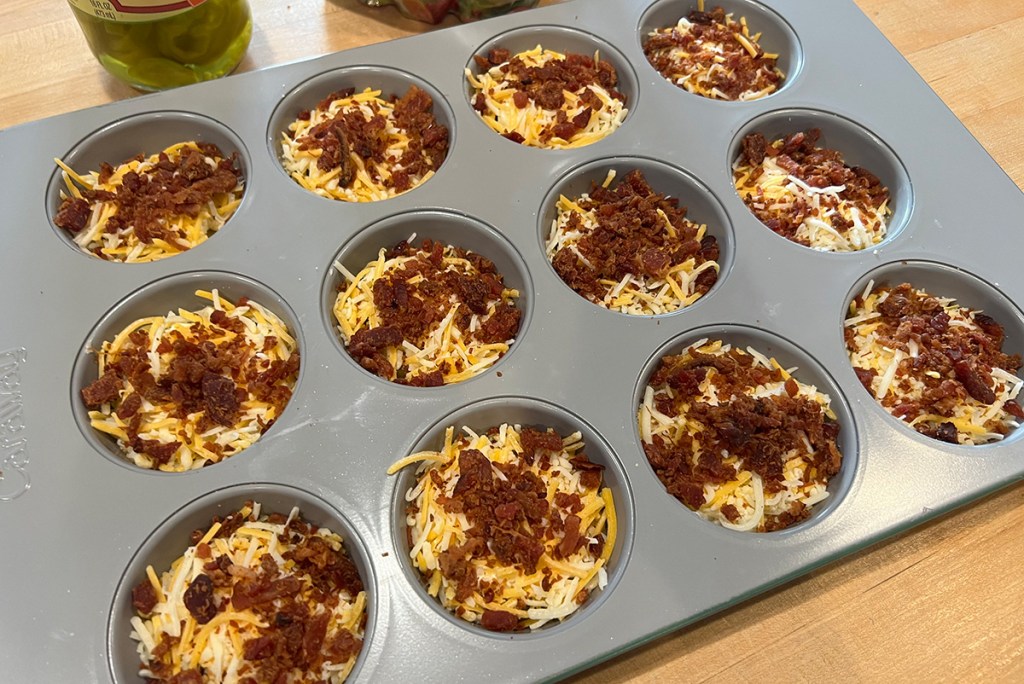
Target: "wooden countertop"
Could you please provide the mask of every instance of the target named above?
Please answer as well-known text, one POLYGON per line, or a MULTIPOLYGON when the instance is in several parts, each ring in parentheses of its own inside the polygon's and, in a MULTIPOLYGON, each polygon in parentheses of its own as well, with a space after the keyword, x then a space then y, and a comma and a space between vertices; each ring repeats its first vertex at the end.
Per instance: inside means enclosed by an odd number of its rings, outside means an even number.
MULTIPOLYGON (((573 682, 806 681, 1024 681, 1024 512, 1024 484, 1017 484, 966 508, 849 557, 767 594, 589 670, 573 682)), ((1024 188, 1024 24, 1024 4, 1018 0, 856 0, 859 6, 922 75, 1020 187, 1024 188)), ((91 55, 64 0, 5 0, 0 7, 0 128, 132 96, 137 93, 107 75, 91 55)), ((240 70, 250 70, 425 31, 432 27, 402 18, 393 8, 370 9, 353 0, 251 0, 256 24, 252 43, 240 70)), ((1024 225, 1005 227, 1016 234, 1024 225)))

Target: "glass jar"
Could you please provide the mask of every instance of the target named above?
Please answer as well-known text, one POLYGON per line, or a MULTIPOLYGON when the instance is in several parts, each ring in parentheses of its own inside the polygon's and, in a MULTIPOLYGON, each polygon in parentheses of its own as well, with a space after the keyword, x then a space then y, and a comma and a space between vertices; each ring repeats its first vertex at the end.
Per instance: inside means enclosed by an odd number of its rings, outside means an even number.
POLYGON ((243 57, 251 38, 252 24, 248 0, 119 0, 115 2, 104 0, 68 0, 71 8, 81 27, 92 52, 107 71, 136 88, 150 91, 161 90, 221 77, 234 69, 243 57))

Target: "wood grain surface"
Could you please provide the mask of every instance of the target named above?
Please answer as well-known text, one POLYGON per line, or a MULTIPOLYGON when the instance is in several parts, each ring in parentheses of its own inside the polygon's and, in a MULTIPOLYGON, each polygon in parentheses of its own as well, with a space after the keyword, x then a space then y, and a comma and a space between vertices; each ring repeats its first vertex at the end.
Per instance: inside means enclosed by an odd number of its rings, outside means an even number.
MULTIPOLYGON (((577 684, 607 682, 991 681, 1024 682, 1024 485, 1017 484, 970 506, 835 563, 772 592, 595 667, 573 678, 577 684)), ((1024 3, 1020 0, 855 0, 860 7, 934 89, 1017 184, 1024 188, 1024 42, 1024 3)), ((0 128, 134 96, 136 92, 107 75, 92 57, 65 0, 4 0, 0 5, 0 128)), ((394 8, 370 9, 353 0, 251 0, 255 22, 252 44, 239 70, 251 70, 430 30, 430 26, 403 18, 394 8)), ((1021 225, 1005 226, 1013 244, 1020 244, 1021 225)), ((985 220, 981 203, 977 219, 985 220)))

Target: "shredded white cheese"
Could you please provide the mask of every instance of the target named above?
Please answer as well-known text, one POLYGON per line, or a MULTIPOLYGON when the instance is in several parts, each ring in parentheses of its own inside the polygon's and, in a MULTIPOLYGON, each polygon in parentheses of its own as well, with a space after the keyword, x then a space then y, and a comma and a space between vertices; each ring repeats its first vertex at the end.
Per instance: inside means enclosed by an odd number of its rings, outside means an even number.
MULTIPOLYGON (((761 476, 746 467, 742 459, 726 451, 721 454, 722 462, 735 471, 735 478, 722 484, 704 483, 704 503, 695 511, 703 518, 731 529, 742 531, 764 531, 770 519, 792 512, 795 504, 807 510, 828 497, 827 476, 818 473, 811 463, 816 452, 804 433, 802 448, 793 448, 784 455, 782 488, 770 496, 765 493, 761 476), (737 520, 729 519, 721 509, 730 504, 738 514, 737 520)), ((705 448, 700 434, 707 428, 687 415, 691 405, 685 402, 676 406, 678 413, 668 416, 657 408, 659 399, 671 399, 676 396, 670 384, 657 386, 647 385, 638 413, 639 430, 644 444, 653 445, 657 439, 669 444, 690 444, 693 464, 697 464, 705 448)), ((740 355, 750 355, 753 367, 779 371, 785 380, 744 388, 742 392, 757 399, 786 394, 786 381, 792 379, 796 384, 798 396, 818 404, 827 417, 834 419, 835 415, 830 406, 831 398, 813 386, 796 381, 788 370, 783 370, 776 361, 749 347, 747 351, 735 350, 740 355)), ((721 397, 718 381, 721 376, 717 370, 710 368, 699 385, 697 401, 715 406, 736 396, 721 397)), ((693 352, 719 356, 727 354, 733 347, 718 340, 701 339, 682 352, 683 357, 693 352)))
MULTIPOLYGON (((118 410, 125 399, 138 391, 126 378, 116 402, 104 404, 88 413, 92 427, 100 432, 114 437, 127 458, 140 467, 174 472, 195 469, 223 460, 251 446, 278 417, 278 408, 273 404, 256 398, 251 391, 240 405, 237 421, 229 427, 219 426, 202 432, 204 410, 198 410, 181 417, 178 403, 171 397, 156 404, 143 397, 139 410, 131 417, 118 416, 118 410), (159 463, 145 453, 135 450, 129 429, 134 419, 138 438, 166 444, 177 442, 179 446, 167 462, 159 463)), ((113 340, 104 341, 97 355, 99 377, 116 365, 123 352, 137 348, 129 339, 133 333, 142 332, 146 337, 147 358, 151 361, 149 372, 156 381, 162 369, 169 367, 175 356, 171 348, 175 340, 199 343, 207 340, 216 346, 234 341, 238 334, 216 326, 211 319, 215 311, 224 312, 228 318, 245 322, 244 342, 247 349, 242 366, 235 371, 254 380, 258 373, 268 370, 272 363, 287 360, 297 352, 297 343, 280 319, 258 303, 250 300, 238 307, 220 297, 216 289, 211 292, 199 290, 195 295, 213 303, 197 311, 182 309, 160 316, 138 319, 117 334, 113 340)), ((277 382, 290 390, 297 380, 294 374, 277 382)))
MULTIPOLYGON (((214 195, 211 201, 199 207, 196 216, 185 214, 174 215, 170 220, 159 219, 160 226, 168 235, 168 239, 157 238, 141 241, 132 223, 115 228, 110 222, 118 213, 118 205, 114 200, 90 200, 92 211, 86 226, 71 238, 83 251, 106 260, 130 263, 151 262, 178 254, 204 242, 224 225, 240 205, 243 191, 242 181, 240 177, 238 183, 229 193, 214 195)), ((94 170, 81 176, 59 159, 54 160, 61 169, 66 191, 62 190, 60 194, 62 201, 71 198, 83 199, 83 191, 102 191, 116 194, 123 184, 125 175, 130 172, 142 176, 150 176, 156 172, 162 153, 172 162, 177 162, 184 150, 202 151, 195 141, 173 144, 161 152, 144 159, 132 159, 114 167, 112 175, 100 182, 100 172, 94 170)), ((223 158, 206 156, 204 161, 214 169, 223 158)))
MULTIPOLYGON (((482 96, 486 111, 478 113, 486 124, 496 132, 503 135, 513 134, 519 136, 523 145, 552 149, 576 148, 591 144, 609 135, 621 125, 627 113, 624 102, 597 83, 588 84, 573 92, 563 89, 564 103, 559 110, 545 109, 531 99, 521 108, 515 104, 514 97, 518 89, 518 79, 508 79, 506 71, 508 61, 476 76, 468 67, 464 73, 474 92, 474 99, 482 96), (576 131, 566 140, 551 133, 560 113, 570 122, 589 109, 590 113, 586 125, 576 131), (599 109, 591 108, 581 97, 587 89, 602 103, 599 109)), ((539 45, 533 49, 513 55, 509 60, 519 59, 529 67, 538 67, 553 61, 567 59, 564 54, 544 49, 539 45)))
POLYGON ((289 683, 322 682, 341 684, 355 665, 366 619, 366 591, 350 595, 347 590, 322 583, 314 587, 313 579, 290 555, 310 535, 326 542, 333 552, 345 555, 342 537, 323 527, 314 532, 300 518, 302 533, 284 522, 269 523, 267 515, 260 519, 258 507, 247 505, 235 514, 245 519, 247 525, 226 536, 215 536, 221 524, 216 523, 199 544, 190 546, 159 576, 150 565, 146 571, 158 601, 149 613, 136 613, 131 619, 131 638, 139 642, 137 649, 142 664, 138 675, 163 682, 186 670, 199 670, 203 682, 231 684, 248 677, 260 678, 259 661, 245 658, 246 646, 268 633, 268 614, 285 605, 282 598, 236 611, 231 600, 236 586, 266 572, 264 565, 270 558, 278 573, 276 581, 296 581, 299 591, 283 595, 303 605, 312 619, 327 614, 327 626, 319 654, 303 654, 315 671, 301 672, 293 669, 288 678, 289 683), (195 616, 186 604, 185 595, 200 576, 208 577, 215 571, 206 569, 208 564, 218 567, 218 563, 226 563, 227 571, 216 570, 224 575, 227 585, 213 584, 212 601, 219 606, 214 615, 195 616), (356 652, 342 662, 333 662, 329 646, 346 631, 357 640, 356 652), (285 539, 279 548, 290 558, 272 552, 270 544, 285 539), (246 533, 258 522, 265 535, 246 533), (319 601, 327 591, 328 601, 319 601))
POLYGON ((415 506, 406 518, 411 540, 410 558, 423 577, 430 595, 438 597, 442 605, 469 622, 479 622, 485 610, 501 611, 518 617, 520 626, 536 629, 553 620, 563 620, 577 610, 587 594, 607 583, 606 569, 615 543, 617 520, 610 488, 585 488, 580 481, 580 471, 570 462, 585 447, 578 432, 563 438, 561 452, 546 452, 550 466, 542 470, 539 456, 531 463, 524 460, 520 426, 505 424, 480 436, 467 429, 456 437, 452 426, 447 429, 442 450, 420 452, 396 462, 388 471, 390 475, 409 465, 419 464, 416 482, 404 498, 415 506), (569 511, 555 503, 557 494, 577 495, 581 502, 579 534, 590 539, 605 538, 601 555, 596 555, 587 543, 569 557, 561 558, 555 551, 562 539, 558 536, 543 541, 544 550, 532 575, 518 565, 502 563, 492 552, 468 559, 478 579, 491 590, 486 599, 478 590, 465 598, 456 598, 457 584, 444 574, 439 558, 448 550, 466 542, 471 528, 465 514, 446 510, 441 498, 451 496, 460 479, 459 454, 467 449, 478 449, 492 464, 493 473, 500 477, 502 465, 526 465, 526 469, 542 481, 547 489, 548 516, 557 515, 564 520, 569 511))

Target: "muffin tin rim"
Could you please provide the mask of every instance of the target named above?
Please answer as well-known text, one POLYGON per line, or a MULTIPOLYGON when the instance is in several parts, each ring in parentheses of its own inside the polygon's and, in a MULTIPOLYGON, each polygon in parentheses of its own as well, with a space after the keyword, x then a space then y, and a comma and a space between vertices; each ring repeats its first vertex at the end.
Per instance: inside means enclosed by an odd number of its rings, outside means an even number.
MULTIPOLYGON (((729 0, 729 2, 750 7, 770 17, 787 39, 785 47, 795 48, 790 56, 793 66, 789 73, 784 73, 782 85, 774 91, 764 96, 750 100, 726 100, 711 98, 688 91, 670 80, 654 68, 644 53, 644 45, 649 34, 644 34, 643 29, 651 14, 669 6, 682 5, 684 9, 697 3, 690 0, 651 0, 638 18, 635 32, 637 44, 645 64, 654 74, 658 83, 671 86, 674 90, 682 92, 689 96, 728 107, 750 105, 766 101, 789 90, 792 85, 799 82, 803 74, 805 62, 805 52, 799 35, 789 21, 772 7, 759 0, 729 0)), ((721 5, 719 0, 704 0, 705 7, 713 8, 721 5)), ((737 10, 727 11, 728 14, 736 15, 737 10)), ((669 28, 665 26, 654 29, 669 28)), ((680 17, 687 16, 681 13, 680 17)))
MULTIPOLYGON (((93 324, 77 348, 71 367, 69 387, 71 418, 85 442, 105 460, 134 473, 142 473, 155 477, 185 476, 206 471, 212 466, 224 464, 244 455, 265 439, 267 433, 272 433, 282 418, 292 413, 305 374, 307 345, 300 320, 287 300, 275 290, 254 277, 231 271, 212 269, 186 270, 163 275, 135 287, 106 308, 93 324), (187 296, 195 300, 179 308, 194 307, 199 299, 193 292, 210 283, 210 278, 233 282, 244 288, 260 290, 285 307, 282 315, 278 307, 255 300, 276 315, 286 325, 296 342, 296 353, 300 354, 300 364, 291 396, 274 423, 248 447, 228 457, 200 468, 192 468, 181 471, 164 471, 154 468, 143 468, 128 460, 127 455, 120 451, 113 436, 102 433, 92 427, 88 418, 88 409, 82 401, 81 391, 87 384, 78 386, 78 378, 83 375, 86 380, 95 373, 97 349, 89 344, 100 336, 101 331, 111 326, 111 321, 127 310, 139 308, 139 304, 157 294, 191 290, 187 296), (195 288, 186 288, 187 283, 195 283, 195 288)), ((127 316, 135 320, 146 316, 127 316)), ((151 315, 165 316, 166 312, 151 315)), ((101 344, 112 338, 103 338, 101 344)), ((198 308, 213 306, 209 303, 198 308)), ((122 325, 114 335, 123 329, 122 325)))
MULTIPOLYGON (((975 445, 943 442, 919 433, 907 423, 888 412, 874 396, 866 389, 855 375, 843 337, 843 332, 849 306, 855 296, 861 294, 869 281, 874 281, 875 288, 882 283, 899 284, 888 278, 881 281, 876 280, 876 275, 897 273, 908 270, 925 269, 940 273, 952 282, 958 280, 971 284, 990 294, 994 300, 1002 304, 1014 318, 1020 332, 1024 333, 1024 312, 999 287, 968 269, 946 262, 925 258, 906 258, 886 261, 863 271, 860 277, 850 283, 839 317, 837 343, 847 363, 842 371, 856 387, 854 391, 859 393, 871 407, 869 411, 902 436, 930 449, 948 452, 956 458, 1000 458, 999 451, 1007 445, 1013 445, 1024 439, 1024 420, 1020 420, 1020 426, 999 440, 975 445)), ((1018 370, 1017 376, 1024 382, 1024 368, 1018 370)), ((1009 327, 1003 320, 996 320, 1005 329, 1009 327)), ((1020 339, 1022 352, 1024 352, 1024 335, 1020 339)), ((902 280, 921 290, 908 280, 902 280)), ((959 304, 961 298, 954 298, 959 304)))
MULTIPOLYGON (((96 139, 113 134, 117 129, 145 119, 189 121, 225 136, 236 148, 232 150, 221 150, 224 154, 238 153, 242 190, 238 208, 218 230, 208 235, 203 242, 181 252, 150 262, 125 262, 100 258, 85 251, 74 242, 64 229, 59 228, 54 221, 59 203, 60 194, 64 188, 62 169, 54 163, 52 172, 43 192, 44 213, 50 227, 60 241, 73 252, 97 262, 132 267, 150 266, 188 253, 205 246, 208 241, 227 228, 233 219, 252 203, 247 201, 252 183, 254 167, 253 159, 245 141, 232 127, 219 119, 201 112, 172 106, 172 107, 148 109, 127 113, 94 128, 77 138, 59 159, 73 169, 76 158, 82 155, 96 139)), ((163 149, 140 152, 147 157, 159 153, 163 149)), ((120 164, 127 160, 107 161, 109 164, 120 164)), ((192 140, 204 140, 194 136, 192 140)), ((85 173, 97 170, 89 169, 85 173)))
MULTIPOLYGON (((704 324, 678 332, 655 349, 639 369, 631 402, 633 412, 632 433, 644 475, 657 490, 658 496, 672 502, 682 515, 704 524, 713 535, 723 535, 737 539, 754 539, 774 543, 787 542, 791 539, 813 539, 825 534, 834 519, 841 518, 847 499, 859 486, 865 460, 863 452, 863 429, 844 388, 829 369, 811 352, 785 335, 746 322, 736 323, 722 321, 704 324), (817 387, 818 391, 827 394, 841 430, 837 445, 841 449, 843 462, 838 473, 828 480, 829 496, 813 506, 808 517, 783 529, 766 532, 732 530, 704 518, 670 494, 650 463, 644 450, 636 416, 650 378, 664 357, 670 353, 676 354, 703 338, 720 340, 738 347, 731 339, 737 336, 752 337, 776 344, 783 353, 801 358, 800 369, 808 368, 831 387, 817 387), (844 440, 843 431, 849 435, 844 440)), ((799 371, 793 376, 804 375, 797 381, 806 384, 806 374, 799 371)), ((755 347, 756 351, 767 356, 763 349, 755 347)))
MULTIPOLYGON (((567 617, 531 631, 496 632, 462 619, 441 604, 440 599, 427 593, 422 574, 413 566, 406 541, 407 525, 403 511, 406 504, 404 482, 414 483, 419 464, 411 464, 387 477, 388 520, 385 532, 391 540, 405 588, 412 592, 421 604, 426 605, 452 629, 471 638, 502 642, 531 644, 538 640, 557 639, 599 611, 626 574, 636 539, 636 503, 632 483, 620 456, 599 430, 577 412, 541 397, 515 393, 499 393, 464 400, 455 408, 444 407, 426 427, 409 440, 401 458, 427 448, 449 427, 463 427, 475 414, 500 407, 531 413, 546 414, 557 420, 569 420, 582 433, 589 431, 595 437, 603 457, 607 457, 607 463, 598 460, 621 481, 618 486, 623 496, 615 499, 618 550, 614 568, 607 570, 608 584, 595 597, 593 591, 585 603, 567 617)), ((584 445, 589 457, 594 453, 593 447, 584 445)), ((542 423, 519 423, 527 427, 542 423)), ((516 421, 505 421, 511 426, 516 421)), ((549 422, 544 427, 553 428, 549 422)))

